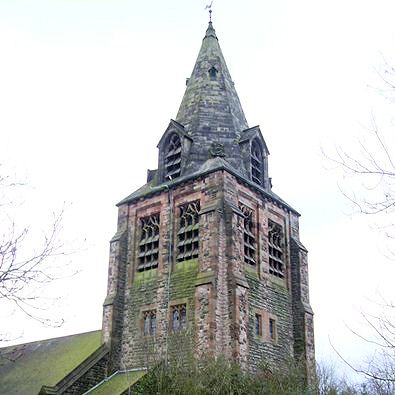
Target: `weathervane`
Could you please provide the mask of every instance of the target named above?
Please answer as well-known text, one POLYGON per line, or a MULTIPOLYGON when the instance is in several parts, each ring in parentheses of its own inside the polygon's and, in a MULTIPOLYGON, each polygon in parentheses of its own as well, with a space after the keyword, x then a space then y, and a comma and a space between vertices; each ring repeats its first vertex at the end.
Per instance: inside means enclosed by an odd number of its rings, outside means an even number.
POLYGON ((206 5, 205 9, 209 9, 209 13, 210 23, 212 20, 212 11, 211 7, 212 9, 213 0, 212 0, 210 4, 211 5, 206 5))

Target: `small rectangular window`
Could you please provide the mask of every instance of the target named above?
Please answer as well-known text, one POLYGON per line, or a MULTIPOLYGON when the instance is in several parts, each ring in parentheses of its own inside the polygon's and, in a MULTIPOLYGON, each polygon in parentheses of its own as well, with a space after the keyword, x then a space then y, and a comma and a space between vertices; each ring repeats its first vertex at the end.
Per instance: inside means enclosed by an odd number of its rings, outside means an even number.
POLYGON ((269 231, 268 235, 269 251, 269 273, 280 278, 284 278, 284 256, 283 251, 284 239, 283 230, 282 226, 270 220, 269 221, 269 231))
POLYGON ((153 269, 158 267, 159 247, 160 216, 159 213, 140 219, 140 236, 138 258, 138 266, 137 270, 141 272, 141 271, 153 269))
POLYGON ((259 314, 255 314, 255 335, 258 336, 262 336, 262 316, 259 314))
POLYGON ((277 333, 276 320, 272 318, 270 318, 269 321, 269 332, 270 338, 272 341, 276 341, 277 339, 277 333))
POLYGON ((171 316, 172 330, 175 332, 180 331, 186 329, 187 324, 186 315, 186 304, 182 304, 178 305, 172 306, 171 311, 171 316))
POLYGON ((177 262, 198 258, 199 252, 199 220, 200 202, 196 201, 180 206, 179 209, 179 229, 177 235, 177 262))
POLYGON ((156 327, 157 329, 156 322, 156 311, 147 311, 143 312, 143 332, 144 336, 155 336, 156 334, 156 327))
POLYGON ((238 205, 244 216, 243 226, 244 240, 244 259, 245 263, 252 265, 256 264, 255 258, 256 246, 256 240, 254 232, 253 215, 253 210, 249 208, 242 204, 238 205))

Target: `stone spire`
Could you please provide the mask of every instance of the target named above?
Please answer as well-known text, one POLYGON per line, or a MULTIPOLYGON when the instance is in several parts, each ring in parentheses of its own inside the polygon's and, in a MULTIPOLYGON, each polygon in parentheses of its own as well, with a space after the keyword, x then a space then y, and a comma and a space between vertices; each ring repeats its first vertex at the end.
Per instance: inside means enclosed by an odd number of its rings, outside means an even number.
POLYGON ((185 126, 185 130, 193 139, 194 143, 190 155, 194 164, 201 163, 208 159, 207 152, 211 142, 218 142, 224 146, 226 156, 230 159, 235 154, 234 149, 235 139, 239 138, 242 131, 249 128, 231 77, 221 50, 212 22, 210 21, 191 75, 187 82, 187 87, 175 121, 185 126))
POLYGON ((209 129, 212 132, 220 132, 227 131, 238 134, 248 127, 240 102, 220 47, 216 33, 210 21, 204 39, 191 76, 188 81, 186 90, 176 118, 192 135, 198 132, 209 129))

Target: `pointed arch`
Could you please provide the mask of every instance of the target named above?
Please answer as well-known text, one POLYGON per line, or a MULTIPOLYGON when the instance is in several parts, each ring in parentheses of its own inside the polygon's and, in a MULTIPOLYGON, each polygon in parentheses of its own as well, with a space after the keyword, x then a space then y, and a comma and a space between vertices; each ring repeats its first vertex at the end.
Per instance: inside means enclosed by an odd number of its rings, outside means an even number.
POLYGON ((171 180, 180 176, 181 172, 181 140, 177 133, 174 133, 169 136, 165 149, 165 172, 164 176, 165 180, 171 180))
POLYGON ((254 182, 260 185, 263 185, 263 170, 264 166, 263 159, 263 151, 260 143, 258 139, 259 138, 254 138, 251 144, 251 177, 254 182))

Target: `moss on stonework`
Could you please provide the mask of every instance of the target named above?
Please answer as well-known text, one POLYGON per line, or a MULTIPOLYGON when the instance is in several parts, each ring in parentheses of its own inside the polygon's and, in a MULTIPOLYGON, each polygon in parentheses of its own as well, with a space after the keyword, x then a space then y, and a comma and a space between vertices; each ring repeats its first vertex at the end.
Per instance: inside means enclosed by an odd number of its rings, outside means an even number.
POLYGON ((244 264, 244 269, 246 276, 249 275, 255 278, 255 279, 259 279, 257 271, 255 266, 252 266, 248 264, 246 264, 245 266, 244 264))
POLYGON ((285 280, 274 276, 271 276, 271 283, 273 288, 281 292, 286 292, 287 290, 287 284, 285 280))
POLYGON ((193 296, 194 294, 195 281, 197 276, 198 270, 198 259, 193 259, 188 261, 178 262, 176 265, 175 271, 171 274, 170 297, 171 299, 188 298, 193 296))
POLYGON ((149 270, 145 271, 135 273, 134 284, 137 286, 143 283, 154 281, 158 278, 158 269, 156 268, 154 269, 149 270))
POLYGON ((184 270, 189 270, 187 271, 193 270, 197 270, 198 266, 198 259, 193 259, 184 261, 180 262, 177 262, 175 266, 175 270, 176 272, 184 270))

